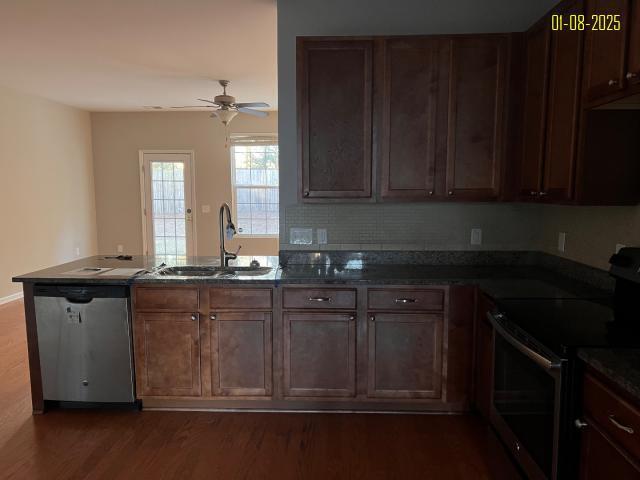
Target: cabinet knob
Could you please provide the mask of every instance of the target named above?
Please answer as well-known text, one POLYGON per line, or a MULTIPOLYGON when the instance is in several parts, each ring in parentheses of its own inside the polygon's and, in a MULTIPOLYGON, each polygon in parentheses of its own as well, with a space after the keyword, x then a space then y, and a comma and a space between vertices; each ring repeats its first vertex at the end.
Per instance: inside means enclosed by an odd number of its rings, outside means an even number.
POLYGON ((305 196, 303 197, 309 197, 309 191, 304 191, 303 195, 305 196))
POLYGON ((539 191, 539 196, 544 196, 548 195, 548 192, 541 191, 540 193, 539 191))
POLYGON ((350 315, 349 319, 350 321, 354 321, 356 317, 354 316, 356 315, 350 315))
POLYGON ((196 321, 198 317, 197 318, 197 314, 192 314, 191 316, 191 320, 194 321, 196 321))
POLYGON ((211 314, 210 316, 210 320, 216 320, 216 316, 215 314, 211 314))
POLYGON ((373 322, 375 321, 375 315, 374 317, 373 315, 369 317, 370 321, 373 322))
POLYGON ((608 85, 611 86, 615 86, 619 84, 619 81, 614 79, 611 79, 608 81, 608 85))
POLYGON ((633 72, 629 72, 626 74, 626 78, 629 80, 633 79, 638 77, 638 74, 633 72))
POLYGON ((574 422, 575 427, 579 429, 583 429, 587 427, 588 425, 586 422, 580 419, 576 419, 574 422))
POLYGON ((453 190, 449 190, 448 193, 448 195, 452 196, 454 193, 454 191, 453 190))
POLYGON ((434 195, 434 191, 433 190, 429 190, 428 192, 428 196, 429 194, 430 196, 434 195))
POLYGON ((530 191, 530 195, 533 196, 537 196, 539 192, 535 191, 530 191))

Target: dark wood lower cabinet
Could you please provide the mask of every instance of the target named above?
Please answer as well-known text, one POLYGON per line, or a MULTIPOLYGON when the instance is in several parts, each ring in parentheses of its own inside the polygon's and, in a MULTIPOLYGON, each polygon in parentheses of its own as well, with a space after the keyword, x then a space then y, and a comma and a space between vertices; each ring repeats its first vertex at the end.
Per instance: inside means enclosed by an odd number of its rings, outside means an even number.
POLYGON ((443 314, 376 313, 369 315, 368 329, 369 349, 368 376, 368 396, 378 398, 440 398, 442 393, 443 314))
POLYGON ((137 313, 136 318, 136 361, 138 394, 160 396, 201 396, 200 362, 199 317, 198 313, 137 313))
POLYGON ((307 397, 353 397, 356 391, 356 363, 356 319, 354 314, 336 313, 296 313, 288 312, 283 314, 284 340, 284 396, 307 397))
POLYGON ((212 389, 214 395, 227 396, 270 396, 272 391, 272 324, 271 313, 256 312, 213 313, 210 314, 212 389))
POLYGON ((476 311, 476 320, 475 325, 476 333, 474 398, 475 407, 482 416, 489 419, 492 398, 493 370, 493 328, 486 317, 486 313, 492 309, 493 305, 486 296, 479 294, 476 311))
POLYGON ((590 426, 584 430, 581 439, 580 480, 623 479, 627 480, 640 479, 640 471, 637 466, 632 463, 628 457, 624 454, 602 433, 596 428, 592 426, 593 420, 588 417, 586 419, 590 426))

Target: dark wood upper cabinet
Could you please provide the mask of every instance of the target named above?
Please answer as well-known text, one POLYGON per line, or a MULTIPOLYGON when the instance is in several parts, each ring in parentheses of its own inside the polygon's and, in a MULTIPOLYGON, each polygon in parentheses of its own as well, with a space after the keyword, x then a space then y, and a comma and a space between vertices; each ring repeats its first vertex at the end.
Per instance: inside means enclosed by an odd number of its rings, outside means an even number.
POLYGON ((446 147, 446 195, 453 199, 480 200, 496 199, 500 193, 500 174, 503 146, 503 122, 506 86, 507 46, 508 37, 499 35, 457 36, 451 38, 447 45, 449 58, 448 79, 448 95, 446 147))
POLYGON ((640 1, 631 2, 631 14, 629 24, 629 37, 627 59, 627 72, 625 76, 630 85, 636 85, 640 84, 640 1))
POLYGON ((272 391, 272 324, 271 313, 255 312, 212 313, 209 316, 211 337, 212 385, 214 395, 229 396, 270 396, 272 391))
POLYGON ((382 96, 381 156, 382 161, 381 184, 382 198, 413 198, 418 199, 432 197, 436 192, 436 119, 438 95, 438 40, 431 38, 410 38, 403 39, 384 39, 379 57, 383 63, 382 96))
POLYGON ((545 17, 526 33, 524 58, 526 67, 524 93, 522 149, 518 193, 521 198, 537 198, 541 190, 543 167, 546 118, 549 63, 549 55, 551 38, 549 21, 545 17))
POLYGON ((586 28, 585 41, 584 94, 586 100, 590 102, 623 90, 626 84, 626 55, 627 27, 629 11, 629 0, 588 0, 586 4, 586 21, 592 23, 592 15, 619 15, 621 30, 594 30, 590 28, 586 28))
MULTIPOLYGON (((582 76, 583 32, 564 29, 552 32, 551 37, 550 72, 547 103, 546 136, 541 196, 548 201, 570 201, 573 197, 580 109, 580 97, 582 76)), ((583 12, 582 2, 566 2, 559 13, 567 14, 579 14, 583 12)))
POLYGON ((302 199, 342 199, 371 197, 372 142, 373 48, 373 41, 351 39, 331 41, 325 41, 300 38, 298 42, 298 70, 297 75, 298 95, 299 154, 301 161, 301 175, 302 199))
MULTIPOLYGON (((137 313, 135 317, 136 334, 136 371, 138 394, 160 396, 201 396, 200 365, 199 315, 195 313, 153 313, 137 313)), ((185 299, 188 293, 185 289, 185 299)))
POLYGON ((355 314, 334 313, 299 313, 287 312, 283 314, 284 340, 284 395, 295 397, 354 397, 356 390, 356 321, 355 314))
POLYGON ((442 394, 443 315, 423 313, 419 314, 399 313, 371 313, 369 317, 368 327, 369 343, 368 376, 368 396, 374 398, 440 398, 442 394))

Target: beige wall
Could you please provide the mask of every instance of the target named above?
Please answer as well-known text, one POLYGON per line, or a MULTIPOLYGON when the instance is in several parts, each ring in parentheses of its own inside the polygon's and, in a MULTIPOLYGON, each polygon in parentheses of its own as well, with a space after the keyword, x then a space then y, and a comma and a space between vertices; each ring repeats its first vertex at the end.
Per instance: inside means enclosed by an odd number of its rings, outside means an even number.
POLYGON ((96 254, 96 233, 90 117, 88 113, 43 99, 0 87, 0 202, 3 214, 0 241, 0 299, 20 291, 20 285, 11 283, 10 277, 71 260, 76 257, 76 247, 82 257, 96 254))
POLYGON ((544 251, 600 268, 607 269, 609 256, 615 252, 615 244, 623 244, 629 246, 640 246, 640 206, 630 207, 583 207, 561 206, 541 206, 541 215, 539 248, 544 251), (563 254, 557 250, 558 232, 566 232, 566 249, 563 254))
MULTIPOLYGON (((107 254, 116 252, 117 245, 122 244, 126 253, 138 254, 142 252, 142 229, 138 156, 141 149, 178 149, 195 150, 195 176, 197 247, 198 255, 218 255, 218 208, 222 202, 232 202, 229 150, 225 146, 225 130, 219 122, 210 118, 208 112, 139 112, 134 113, 92 113, 93 150, 96 185, 96 202, 99 252, 107 254), (211 213, 202 213, 201 205, 210 205, 211 213)), ((277 112, 271 112, 265 119, 242 115, 237 116, 231 124, 230 133, 277 133, 277 112)), ((233 251, 241 244, 243 254, 260 255, 276 255, 278 250, 278 238, 255 239, 241 238, 229 242, 228 250, 233 251)))

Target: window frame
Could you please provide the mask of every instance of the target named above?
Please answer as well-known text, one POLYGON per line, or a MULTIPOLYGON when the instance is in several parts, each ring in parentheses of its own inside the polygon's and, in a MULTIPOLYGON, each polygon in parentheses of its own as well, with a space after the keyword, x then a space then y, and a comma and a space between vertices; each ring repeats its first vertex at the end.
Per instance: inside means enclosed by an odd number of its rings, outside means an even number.
MULTIPOLYGON (((229 145, 229 163, 231 180, 232 198, 231 213, 235 226, 239 228, 237 208, 237 190, 235 170, 236 170, 234 153, 233 148, 237 146, 251 146, 252 140, 257 145, 270 146, 272 145, 278 147, 278 173, 279 175, 280 163, 279 146, 277 134, 243 134, 233 135, 232 133, 229 145)), ((272 234, 266 233, 262 234, 244 233, 238 232, 235 236, 239 238, 244 238, 249 239, 253 238, 258 239, 279 239, 280 221, 278 216, 278 233, 272 234)), ((278 210, 280 206, 279 189, 279 180, 278 186, 274 187, 269 185, 250 185, 246 188, 263 188, 266 190, 270 188, 276 188, 278 191, 278 210)), ((244 188, 244 185, 239 188, 244 188)))

